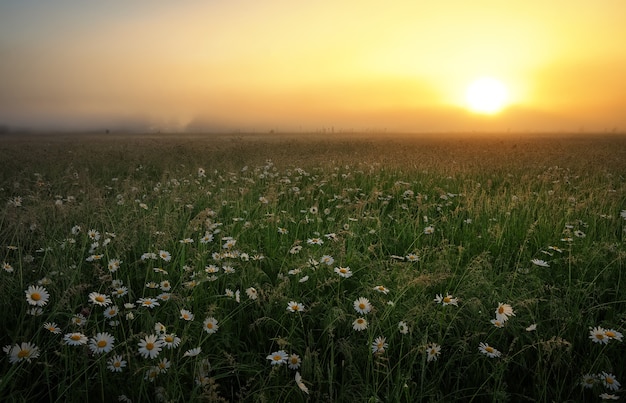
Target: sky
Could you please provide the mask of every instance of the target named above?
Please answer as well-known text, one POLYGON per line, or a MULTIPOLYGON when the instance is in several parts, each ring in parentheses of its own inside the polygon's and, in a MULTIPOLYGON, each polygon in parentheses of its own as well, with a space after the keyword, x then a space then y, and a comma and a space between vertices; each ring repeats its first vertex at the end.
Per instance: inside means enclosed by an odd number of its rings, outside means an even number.
POLYGON ((406 132, 463 131, 626 131, 626 9, 625 0, 509 0, 452 0, 430 1, 408 0, 222 0, 137 0, 77 1, 3 0, 0 4, 0 126, 44 130, 243 131, 397 131, 406 132), (507 101, 502 110, 490 115, 469 109, 465 96, 468 86, 479 77, 494 77, 506 87, 507 101))

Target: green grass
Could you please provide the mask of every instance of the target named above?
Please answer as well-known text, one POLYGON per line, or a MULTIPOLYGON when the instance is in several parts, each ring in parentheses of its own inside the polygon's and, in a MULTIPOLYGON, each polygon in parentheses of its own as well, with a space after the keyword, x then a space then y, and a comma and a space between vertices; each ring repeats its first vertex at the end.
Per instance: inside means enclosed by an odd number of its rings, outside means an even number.
POLYGON ((0 152, 0 258, 6 268, 0 271, 0 344, 7 347, 27 341, 37 346, 39 357, 11 363, 10 351, 0 359, 0 401, 116 401, 121 394, 133 401, 401 401, 599 401, 601 393, 614 393, 598 381, 589 389, 580 386, 583 375, 608 373, 625 382, 626 354, 622 340, 594 343, 589 339, 590 329, 597 326, 623 333, 626 322, 625 248, 626 172, 625 137, 536 135, 423 137, 352 135, 325 138, 308 135, 62 136, 5 137, 0 152), (156 358, 143 358, 137 344, 160 323, 182 340, 177 348, 164 348, 156 358), (111 352, 93 354, 88 345, 68 346, 63 335, 79 331, 89 339, 104 331, 116 338, 111 352), (265 357, 280 350, 300 356, 299 372, 309 395, 297 387, 294 368, 273 364, 265 357), (41 283, 51 296, 39 313, 26 301, 25 290, 41 283), (153 309, 138 306, 139 298, 156 297, 165 291, 146 284, 170 282, 169 298, 153 309), (90 292, 106 293, 120 312, 112 319, 105 318, 105 308, 89 302, 90 292), (500 302, 512 305, 514 313, 499 329, 490 322, 500 302), (374 309, 360 315, 352 306, 358 297, 368 298, 374 309), (107 370, 107 362, 117 354, 127 362, 121 373, 107 370), (478 351, 479 343, 488 343, 502 354, 492 359, 478 351), (428 361, 425 348, 433 342, 442 348, 437 360, 428 361), (382 335, 388 345, 383 353, 372 354, 372 342, 382 335), (219 329, 211 335, 204 330, 203 321, 210 316, 218 321, 219 329), (435 303, 437 294, 458 297, 458 306, 435 303), (352 322, 362 316, 369 322, 366 330, 354 331, 352 322), (115 283, 128 287, 128 294, 118 299, 112 294, 115 283), (147 253, 169 252, 171 260, 145 258, 147 253), (55 335, 42 327, 45 322, 55 322, 62 332, 55 335), (165 357, 170 365, 166 372, 150 372, 165 357), (304 304, 304 312, 288 312, 290 300, 304 304), (179 317, 181 308, 191 311, 196 319, 187 322, 179 317), (83 327, 72 323, 72 317, 81 312, 87 317, 83 327), (335 269, 349 266, 353 276, 342 278, 335 269), (107 265, 114 258, 123 263, 112 273, 107 265), (92 229, 100 233, 97 246, 87 232, 92 229), (200 354, 188 358, 184 352, 200 346, 200 354), (255 288, 258 299, 249 299, 246 289, 255 288), (547 261, 549 268, 533 264, 533 258, 547 261), (373 289, 381 284, 390 290, 386 295, 373 289), (408 324, 408 334, 399 332, 399 322, 408 324), (330 266, 320 261, 324 255, 335 260, 330 266))

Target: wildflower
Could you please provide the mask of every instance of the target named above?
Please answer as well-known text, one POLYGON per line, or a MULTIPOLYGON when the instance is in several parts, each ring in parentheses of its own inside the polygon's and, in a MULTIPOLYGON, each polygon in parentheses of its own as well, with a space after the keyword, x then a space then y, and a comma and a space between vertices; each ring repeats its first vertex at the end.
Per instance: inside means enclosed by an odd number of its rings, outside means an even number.
POLYGON ((159 285, 161 290, 166 292, 170 290, 171 288, 171 283, 167 280, 163 280, 159 285))
POLYGON ((28 314, 32 316, 39 316, 43 314, 43 309, 39 307, 33 307, 27 311, 28 314))
POLYGON ((598 326, 591 329, 589 337, 593 342, 602 344, 606 344, 608 343, 610 339, 606 336, 606 330, 603 328, 598 326))
POLYGON ((293 301, 288 302, 287 311, 292 312, 304 312, 305 309, 303 304, 293 301))
POLYGON ((598 396, 603 400, 619 400, 619 396, 615 395, 616 394, 603 393, 598 396))
POLYGON ((203 244, 207 244, 213 241, 214 240, 214 236, 210 232, 206 232, 204 236, 200 239, 200 242, 203 244))
POLYGON ((107 306, 112 303, 111 299, 107 296, 103 294, 101 294, 97 292, 91 292, 88 296, 90 302, 95 305, 103 306, 107 306))
POLYGON ((222 245, 223 250, 224 249, 231 249, 235 246, 237 241, 236 240, 229 237, 226 237, 222 239, 227 241, 222 245))
POLYGON ((92 240, 97 241, 100 239, 101 235, 98 231, 94 229, 90 229, 87 233, 88 237, 92 240))
POLYGON ((188 321, 193 321, 194 317, 193 312, 192 314, 189 310, 183 309, 181 309, 180 312, 180 318, 185 320, 188 321))
POLYGON ((501 352, 485 343, 481 342, 479 345, 479 351, 484 354, 491 358, 501 357, 501 352))
POLYGON ((106 318, 110 319, 118 315, 119 310, 117 306, 113 305, 105 310, 103 313, 103 314, 106 318))
POLYGON ((374 354, 380 354, 384 353, 386 348, 388 347, 388 343, 386 343, 386 338, 382 336, 379 336, 373 341, 371 345, 372 351, 374 354))
POLYGON ((378 286, 373 287, 373 291, 374 290, 381 293, 386 294, 384 295, 388 294, 389 290, 389 289, 382 285, 378 285, 378 286))
POLYGON ((49 294, 45 288, 40 286, 29 286, 27 290, 25 291, 26 297, 27 302, 31 305, 40 306, 45 306, 47 303, 49 298, 49 294))
POLYGON ((74 315, 71 320, 72 324, 79 326, 84 326, 86 323, 87 319, 84 315, 79 313, 74 315))
POLYGON ((256 289, 252 287, 250 287, 245 290, 245 291, 249 299, 254 300, 255 300, 258 298, 258 294, 256 289))
POLYGON ((312 245, 321 245, 324 243, 322 239, 320 238, 311 238, 307 240, 307 244, 312 245))
POLYGON ((353 302, 353 306, 356 312, 363 314, 367 314, 368 313, 372 310, 372 306, 370 302, 367 298, 361 297, 358 298, 358 299, 353 302))
POLYGON ((164 292, 156 296, 157 299, 161 301, 167 301, 171 298, 172 294, 170 293, 164 292))
POLYGON ((305 276, 300 279, 299 278, 299 283, 303 283, 307 281, 308 281, 309 277, 307 274, 306 276, 305 276))
POLYGON ((410 262, 418 262, 419 260, 419 256, 417 254, 413 253, 409 253, 406 257, 406 260, 410 262))
POLYGON ((207 333, 211 334, 216 333, 219 328, 218 323, 216 319, 212 317, 209 317, 205 319, 203 323, 204 329, 207 333))
POLYGON ((35 345, 29 342, 22 342, 20 345, 16 344, 10 347, 10 350, 8 351, 9 357, 9 361, 13 364, 22 361, 26 361, 30 362, 32 358, 33 359, 38 358, 40 353, 39 348, 35 345))
POLYGON ((46 322, 45 324, 44 322, 43 328, 49 331, 54 334, 60 334, 61 332, 61 330, 56 323, 52 322, 46 322))
POLYGON ((367 329, 368 325, 367 319, 360 317, 356 319, 355 319, 352 324, 355 331, 361 331, 367 329))
POLYGON ((147 369, 144 376, 144 380, 146 380, 150 382, 153 382, 156 378, 159 375, 160 371, 158 367, 152 367, 148 369, 147 369))
POLYGON ((433 226, 429 226, 425 227, 423 232, 425 235, 429 235, 433 234, 435 230, 433 226))
POLYGON ((288 356, 286 352, 284 350, 281 350, 274 352, 267 356, 266 359, 270 360, 272 366, 273 365, 279 365, 287 363, 288 356))
POLYGON ((295 370, 299 368, 301 364, 301 359, 299 355, 298 354, 292 353, 288 358, 288 367, 295 370))
POLYGON ((596 382, 597 379, 595 375, 589 374, 584 374, 581 381, 581 386, 588 389, 592 388, 596 382))
POLYGON ((8 262, 3 262, 3 268, 6 272, 10 273, 14 271, 14 269, 11 264, 7 263, 8 262))
POLYGON ((304 393, 308 394, 309 392, 308 388, 307 387, 303 382, 301 376, 299 372, 296 372, 295 377, 295 381, 297 385, 304 393))
POLYGON ((119 269, 122 262, 118 259, 110 259, 107 266, 109 271, 109 272, 113 273, 117 271, 119 269))
POLYGON ((165 261, 168 262, 171 260, 171 255, 168 251, 160 250, 158 255, 159 255, 160 258, 165 261))
POLYGON ((608 339, 612 340, 616 340, 621 342, 623 337, 622 333, 619 332, 613 329, 605 329, 605 335, 608 339))
POLYGON ((499 328, 503 328, 505 322, 501 321, 497 319, 493 319, 490 321, 495 327, 499 328))
POLYGON ((162 349, 164 343, 159 339, 157 335, 152 334, 147 336, 138 343, 139 348, 138 352, 145 358, 156 358, 162 349))
POLYGON ((167 349, 177 348, 181 341, 182 340, 173 333, 170 334, 165 334, 161 335, 160 339, 163 343, 164 347, 169 348, 167 349))
POLYGON ((195 347, 197 348, 190 349, 186 351, 183 355, 185 357, 193 357, 199 355, 201 351, 201 347, 195 347))
POLYGON ((87 344, 88 338, 83 334, 79 332, 74 332, 72 333, 68 333, 64 335, 64 337, 63 341, 64 341, 66 345, 74 346, 83 345, 87 344))
POLYGON ((225 288, 225 294, 223 294, 227 297, 232 298, 234 297, 234 293, 231 289, 227 288, 226 290, 225 288))
POLYGON ((577 237, 581 238, 585 238, 586 236, 586 235, 583 231, 579 230, 575 230, 577 231, 574 231, 574 235, 577 237))
POLYGON ((442 306, 451 305, 458 306, 458 298, 454 298, 451 294, 447 294, 444 298, 442 294, 437 294, 434 300, 434 302, 442 304, 442 306))
POLYGON ((348 267, 335 267, 334 271, 338 274, 339 274, 340 277, 347 278, 351 277, 352 275, 351 269, 348 267))
POLYGON ((152 309, 157 306, 160 306, 159 302, 156 299, 152 298, 140 298, 140 299, 136 301, 139 305, 152 309))
POLYGON ((120 286, 116 288, 115 289, 112 295, 116 297, 116 298, 120 298, 128 294, 128 288, 124 286, 120 286))
POLYGON ((127 366, 127 361, 125 361, 121 355, 114 355, 114 356, 110 358, 107 362, 107 368, 112 372, 122 372, 123 368, 127 366))
POLYGON ((621 384, 616 380, 614 375, 603 371, 598 377, 605 387, 610 390, 615 391, 619 390, 621 384))
POLYGON ((171 363, 168 359, 164 357, 156 364, 155 368, 161 373, 166 373, 169 368, 170 368, 171 364, 171 363))
POLYGON ((427 359, 428 362, 437 360, 440 354, 441 350, 441 346, 436 343, 431 343, 426 347, 427 359))
POLYGON ((302 250, 302 246, 300 245, 296 245, 291 248, 289 252, 291 254, 297 254, 302 250))
POLYGON ((408 334, 409 330, 407 323, 404 321, 400 321, 398 324, 398 329, 401 334, 408 334))
POLYGON ((280 227, 278 227, 278 233, 282 235, 287 234, 288 234, 288 229, 280 227))
POLYGON ((334 263, 334 259, 332 256, 328 255, 323 255, 320 260, 320 262, 330 266, 334 263))
POLYGON ((152 281, 145 283, 145 287, 151 289, 155 289, 159 287, 159 286, 156 282, 152 281))
POLYGON ((515 314, 512 307, 508 304, 499 303, 499 304, 495 312, 496 316, 496 319, 502 322, 504 322, 508 320, 510 316, 515 316, 515 314))
POLYGON ((549 267, 549 263, 546 262, 546 261, 539 259, 532 259, 531 262, 536 265, 542 267, 549 267))
POLYGON ((89 346, 90 350, 95 354, 103 353, 107 353, 111 351, 115 340, 114 336, 113 336, 106 332, 101 333, 97 333, 96 336, 90 339, 89 346))

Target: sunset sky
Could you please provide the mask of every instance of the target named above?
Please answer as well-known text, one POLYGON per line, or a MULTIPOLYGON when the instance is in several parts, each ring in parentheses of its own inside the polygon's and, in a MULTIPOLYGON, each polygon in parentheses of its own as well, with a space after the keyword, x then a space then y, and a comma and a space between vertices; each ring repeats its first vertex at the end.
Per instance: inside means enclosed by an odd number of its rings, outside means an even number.
POLYGON ((312 131, 333 127, 338 130, 437 131, 552 131, 626 131, 626 0, 515 1, 489 0, 458 1, 290 0, 139 0, 75 1, 5 0, 0 3, 0 126, 63 130, 98 130, 102 128, 174 131, 197 130, 228 131, 312 131), (508 100, 502 111, 488 115, 469 110, 464 96, 472 80, 486 76, 499 80, 507 88, 508 100))

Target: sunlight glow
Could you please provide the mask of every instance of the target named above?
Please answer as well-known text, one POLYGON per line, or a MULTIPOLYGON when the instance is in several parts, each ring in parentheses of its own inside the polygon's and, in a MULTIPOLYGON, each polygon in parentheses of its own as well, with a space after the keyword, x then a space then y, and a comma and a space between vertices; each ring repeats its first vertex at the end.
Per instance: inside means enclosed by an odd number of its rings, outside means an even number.
POLYGON ((506 86, 498 80, 490 77, 482 77, 472 82, 468 87, 466 93, 466 99, 469 109, 477 113, 490 114, 494 114, 501 111, 506 105, 508 100, 508 92, 506 86))

